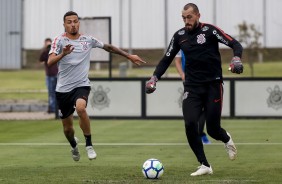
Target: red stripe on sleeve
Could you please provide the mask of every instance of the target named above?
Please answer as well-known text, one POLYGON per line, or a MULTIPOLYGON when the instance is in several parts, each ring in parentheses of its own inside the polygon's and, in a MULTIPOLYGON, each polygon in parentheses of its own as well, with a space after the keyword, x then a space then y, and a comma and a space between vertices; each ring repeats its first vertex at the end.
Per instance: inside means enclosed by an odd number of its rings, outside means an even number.
POLYGON ((58 35, 54 40, 52 45, 51 48, 51 52, 54 53, 54 51, 55 51, 58 39, 58 35))
MULTIPOLYGON (((224 37, 225 37, 230 41, 234 40, 230 37, 230 36, 225 33, 224 32, 223 30, 216 26, 211 24, 208 24, 216 28, 221 32, 224 37)), ((204 24, 203 22, 202 24, 204 24)))
POLYGON ((215 26, 213 27, 215 27, 222 33, 224 37, 225 37, 229 40, 232 41, 233 39, 228 35, 224 33, 224 31, 219 28, 215 26))

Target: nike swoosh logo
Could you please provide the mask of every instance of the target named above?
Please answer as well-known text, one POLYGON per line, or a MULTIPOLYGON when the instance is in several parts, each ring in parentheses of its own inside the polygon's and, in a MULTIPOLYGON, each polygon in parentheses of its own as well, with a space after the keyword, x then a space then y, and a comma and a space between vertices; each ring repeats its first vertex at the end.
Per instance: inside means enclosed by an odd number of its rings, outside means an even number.
POLYGON ((180 41, 179 45, 180 44, 182 44, 182 43, 187 41, 189 39, 187 39, 180 41))
POLYGON ((220 101, 222 99, 215 99, 214 102, 216 103, 220 101))

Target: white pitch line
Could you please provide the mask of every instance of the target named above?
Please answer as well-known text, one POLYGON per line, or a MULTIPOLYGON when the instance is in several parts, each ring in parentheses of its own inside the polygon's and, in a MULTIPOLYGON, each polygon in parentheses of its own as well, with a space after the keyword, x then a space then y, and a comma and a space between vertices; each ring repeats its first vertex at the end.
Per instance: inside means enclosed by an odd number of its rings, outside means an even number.
POLYGON ((237 179, 239 180, 200 180, 203 182, 210 182, 225 183, 238 183, 240 180, 240 184, 242 182, 257 182, 260 180, 243 180, 239 179, 241 180, 237 179))
MULTIPOLYGON (((95 146, 188 146, 188 143, 94 143, 95 146)), ((62 146, 69 145, 68 143, 0 143, 0 146, 62 146)), ((237 145, 261 145, 265 146, 270 145, 282 145, 282 143, 234 143, 237 145)), ((213 143, 205 145, 206 146, 223 145, 223 143, 213 143)), ((81 145, 85 145, 82 143, 78 144, 81 145)))

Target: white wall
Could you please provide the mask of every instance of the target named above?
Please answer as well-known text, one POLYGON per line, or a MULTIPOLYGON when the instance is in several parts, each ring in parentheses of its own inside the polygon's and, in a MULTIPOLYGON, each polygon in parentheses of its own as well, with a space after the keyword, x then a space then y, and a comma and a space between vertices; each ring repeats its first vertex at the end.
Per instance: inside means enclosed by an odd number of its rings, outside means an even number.
MULTIPOLYGON (((80 17, 101 17, 110 16, 112 19, 112 43, 119 47, 128 48, 130 44, 129 36, 131 35, 131 44, 133 48, 163 48, 169 44, 164 41, 169 42, 175 31, 183 27, 181 15, 181 11, 183 7, 187 2, 186 0, 167 0, 168 5, 167 20, 165 19, 164 10, 165 0, 131 0, 131 26, 132 24, 131 34, 129 34, 129 0, 35 0, 24 0, 24 41, 23 45, 25 49, 37 49, 41 47, 43 40, 47 37, 54 37, 63 31, 63 17, 64 13, 72 8, 78 13, 80 17), (165 37, 165 20, 168 25, 166 40, 165 37)), ((197 4, 200 10, 202 22, 210 23, 216 25, 232 36, 237 36, 238 32, 237 25, 245 21, 256 25, 259 30, 263 33, 265 38, 260 41, 267 47, 282 47, 282 37, 278 36, 282 29, 282 11, 279 10, 282 6, 282 1, 276 0, 208 0, 192 0, 188 2, 193 2, 197 4), (264 27, 264 12, 266 12, 266 27, 264 27), (262 6, 264 1, 266 2, 266 7, 262 6)))
MULTIPOLYGON (((100 117, 115 118, 129 117, 140 118, 150 118, 155 117, 162 118, 175 117, 182 118, 183 85, 181 80, 176 78, 168 80, 165 78, 158 82, 156 91, 149 95, 142 95, 144 92, 142 86, 144 87, 145 79, 126 80, 110 80, 106 81, 97 79, 91 81, 92 89, 90 93, 87 109, 89 115, 94 118, 100 117), (132 86, 131 88, 125 91, 123 89, 128 87, 126 86, 132 86)), ((244 78, 239 80, 235 79, 224 79, 224 86, 222 117, 233 118, 282 118, 282 82, 281 78, 273 79, 244 78)))
POLYGON ((55 0, 24 0, 24 26, 23 47, 26 49, 35 49, 42 48, 45 37, 50 37, 52 38, 59 34, 63 32, 63 14, 69 10, 69 0, 59 0, 61 1, 55 0))
POLYGON ((272 47, 281 47, 282 45, 282 40, 280 36, 282 28, 282 19, 281 21, 282 13, 281 9, 282 7, 282 1, 278 0, 267 0, 267 14, 268 14, 266 22, 266 29, 268 33, 266 43, 266 45, 268 45, 272 47))

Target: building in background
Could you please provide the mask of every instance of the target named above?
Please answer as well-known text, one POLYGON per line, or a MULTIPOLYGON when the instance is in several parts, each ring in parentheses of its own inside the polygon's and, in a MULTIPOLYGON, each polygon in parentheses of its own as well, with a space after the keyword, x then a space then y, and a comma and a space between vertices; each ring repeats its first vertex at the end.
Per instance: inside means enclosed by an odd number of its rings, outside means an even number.
POLYGON ((23 0, 0 0, 0 13, 1 17, 0 32, 0 42, 1 40, 0 49, 0 69, 21 69, 22 65, 23 65, 22 60, 22 47, 23 41, 22 43, 23 29, 23 19, 22 15, 23 9, 23 0))
MULTIPOLYGON (((11 57, 16 57, 18 64, 12 64, 11 59, 6 56, 1 56, 0 64, 0 68, 4 68, 9 65, 12 69, 21 67, 24 61, 21 59, 20 54, 14 54, 20 49, 24 50, 41 48, 41 40, 47 37, 55 37, 58 32, 63 32, 63 16, 66 11, 72 10, 77 12, 82 18, 91 17, 111 17, 111 36, 113 44, 125 49, 159 49, 166 48, 175 30, 183 26, 181 15, 181 11, 187 0, 144 0, 140 1, 136 0, 55 0, 0 0, 2 19, 6 24, 1 24, 0 31, 0 37, 2 42, 15 45, 8 48, 4 45, 0 46, 0 55, 7 55, 11 54, 11 57), (12 28, 12 24, 15 24, 16 29, 12 28)), ((204 22, 209 22, 220 27, 235 37, 238 35, 237 26, 244 21, 250 24, 255 24, 263 36, 261 38, 262 47, 269 48, 282 48, 282 37, 277 36, 282 29, 282 22, 280 19, 282 12, 279 7, 282 7, 282 1, 278 0, 233 0, 229 1, 221 0, 193 0, 189 1, 197 4, 201 12, 205 12, 200 19, 204 22)))

